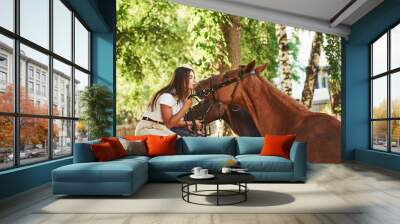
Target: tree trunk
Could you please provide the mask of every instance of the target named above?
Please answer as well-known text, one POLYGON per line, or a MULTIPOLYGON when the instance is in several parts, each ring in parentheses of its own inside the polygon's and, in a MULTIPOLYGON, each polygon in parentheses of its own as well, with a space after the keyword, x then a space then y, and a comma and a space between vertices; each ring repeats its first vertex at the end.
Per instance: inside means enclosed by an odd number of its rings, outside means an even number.
POLYGON ((313 99, 315 86, 319 68, 319 64, 321 51, 321 47, 323 40, 323 35, 320 33, 315 33, 312 43, 312 46, 308 63, 308 65, 306 68, 306 77, 303 90, 302 93, 302 97, 301 101, 306 107, 310 109, 311 108, 313 99))
MULTIPOLYGON (((221 21, 220 28, 224 35, 226 50, 230 64, 224 63, 223 60, 219 69, 220 75, 227 71, 240 65, 241 54, 240 47, 240 31, 241 33, 240 17, 238 16, 228 15, 228 21, 221 21)), ((233 133, 229 125, 222 121, 223 123, 223 130, 222 132, 224 136, 228 135, 232 135, 233 133)))
POLYGON ((222 73, 233 68, 237 68, 240 64, 241 53, 240 48, 240 33, 241 31, 240 18, 239 16, 235 16, 229 15, 228 18, 228 22, 222 21, 221 22, 220 27, 222 32, 223 32, 226 45, 226 50, 230 64, 231 65, 223 63, 220 69, 221 74, 222 73))
POLYGON ((276 33, 279 49, 279 57, 280 77, 281 81, 280 85, 283 92, 290 96, 292 95, 291 71, 291 68, 289 54, 289 45, 286 31, 286 27, 287 26, 278 24, 274 27, 276 28, 276 33))
POLYGON ((330 79, 328 82, 328 89, 329 93, 331 110, 333 114, 334 114, 336 118, 341 119, 341 106, 340 108, 341 102, 341 91, 340 86, 338 87, 335 86, 335 82, 334 84, 330 79))

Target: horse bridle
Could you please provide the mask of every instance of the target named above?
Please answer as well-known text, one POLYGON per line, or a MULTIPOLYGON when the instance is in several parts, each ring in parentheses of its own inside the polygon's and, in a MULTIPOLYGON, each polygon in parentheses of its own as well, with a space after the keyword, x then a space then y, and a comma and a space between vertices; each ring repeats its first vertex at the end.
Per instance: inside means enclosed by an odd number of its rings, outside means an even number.
POLYGON ((215 102, 217 102, 215 95, 216 91, 220 88, 222 88, 232 84, 235 83, 235 85, 230 97, 231 102, 227 104, 232 111, 239 111, 240 107, 236 105, 236 106, 232 104, 232 103, 234 99, 235 95, 239 82, 243 80, 243 79, 252 75, 256 75, 257 74, 255 70, 254 69, 248 73, 243 72, 244 65, 240 66, 239 76, 238 78, 234 78, 230 79, 227 78, 227 73, 223 73, 223 82, 215 84, 215 76, 211 74, 210 83, 210 87, 204 89, 196 94, 200 97, 206 97, 210 94, 212 94, 212 97, 215 102))
MULTIPOLYGON (((204 89, 196 93, 195 95, 201 97, 206 97, 210 94, 212 94, 214 102, 215 101, 217 101, 215 97, 215 94, 218 89, 225 87, 231 84, 235 83, 234 89, 233 90, 231 94, 231 101, 232 101, 238 86, 239 82, 243 80, 244 78, 257 74, 254 69, 250 72, 248 73, 244 73, 243 71, 244 65, 240 66, 240 70, 239 77, 237 78, 228 79, 227 77, 227 73, 223 73, 223 82, 219 83, 215 83, 215 75, 212 74, 210 80, 210 87, 204 89)), ((227 104, 230 105, 231 103, 227 104)))
MULTIPOLYGON (((212 104, 207 107, 209 108, 203 108, 202 119, 203 123, 205 119, 205 116, 213 106, 216 103, 221 103, 216 100, 215 94, 218 89, 225 87, 234 83, 235 83, 234 89, 233 90, 231 94, 231 101, 228 105, 232 105, 232 102, 234 98, 239 82, 243 80, 244 78, 257 74, 254 69, 250 72, 248 73, 244 73, 242 69, 246 66, 240 66, 240 71, 239 76, 238 78, 228 79, 227 77, 227 73, 223 73, 223 82, 219 83, 216 83, 215 76, 214 74, 211 75, 210 80, 210 87, 204 89, 189 96, 189 98, 193 98, 197 100, 199 100, 195 97, 206 97, 210 95, 208 94, 212 94, 212 104)), ((192 129, 195 133, 197 130, 197 128, 195 123, 195 119, 193 117, 192 124, 192 129)), ((205 135, 207 136, 207 128, 205 124, 203 126, 205 135)), ((186 117, 187 113, 185 116, 185 123, 188 129, 188 127, 189 127, 186 121, 187 115, 186 117)), ((236 109, 232 108, 233 111, 236 111, 240 109, 236 109)), ((221 119, 221 117, 219 114, 219 119, 221 119)))

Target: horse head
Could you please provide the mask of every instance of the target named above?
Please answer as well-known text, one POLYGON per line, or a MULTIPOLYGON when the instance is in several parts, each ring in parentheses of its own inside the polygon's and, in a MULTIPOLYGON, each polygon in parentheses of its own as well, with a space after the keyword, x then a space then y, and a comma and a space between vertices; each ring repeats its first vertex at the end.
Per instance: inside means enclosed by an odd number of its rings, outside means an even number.
POLYGON ((243 82, 247 79, 251 79, 253 77, 257 78, 264 69, 265 69, 266 65, 262 65, 258 67, 255 67, 257 61, 253 60, 253 61, 246 65, 239 66, 239 68, 225 72, 224 74, 212 76, 206 79, 200 81, 197 85, 195 89, 196 94, 201 98, 206 99, 211 99, 217 102, 220 102, 229 106, 239 103, 234 99, 241 95, 243 82))
POLYGON ((210 99, 206 99, 201 101, 197 104, 191 108, 191 109, 186 115, 186 119, 190 120, 197 119, 204 119, 204 123, 207 124, 211 122, 216 120, 221 119, 228 123, 231 128, 233 132, 240 136, 261 136, 250 114, 243 108, 235 109, 225 104, 218 102, 216 102, 210 99))

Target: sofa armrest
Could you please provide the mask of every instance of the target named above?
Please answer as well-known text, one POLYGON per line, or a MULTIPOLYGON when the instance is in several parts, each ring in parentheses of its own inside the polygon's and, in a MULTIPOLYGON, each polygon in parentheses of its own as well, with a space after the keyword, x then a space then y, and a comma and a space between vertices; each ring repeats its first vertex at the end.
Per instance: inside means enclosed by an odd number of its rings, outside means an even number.
POLYGON ((295 181, 304 181, 306 180, 307 162, 307 144, 303 142, 295 141, 292 145, 290 152, 290 159, 293 163, 294 168, 293 175, 295 181))
POLYGON ((74 146, 73 159, 73 163, 78 163, 95 162, 96 160, 91 150, 91 145, 100 143, 100 140, 93 140, 95 141, 91 141, 79 143, 75 143, 74 146))

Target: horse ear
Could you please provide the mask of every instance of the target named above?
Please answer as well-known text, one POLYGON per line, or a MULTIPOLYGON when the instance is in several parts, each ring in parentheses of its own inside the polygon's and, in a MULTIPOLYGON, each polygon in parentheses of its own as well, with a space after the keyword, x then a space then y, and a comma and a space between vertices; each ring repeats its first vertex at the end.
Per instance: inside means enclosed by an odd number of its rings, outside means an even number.
POLYGON ((255 70, 257 74, 261 74, 265 69, 266 68, 266 64, 262 64, 264 65, 261 65, 256 68, 255 69, 255 70))
POLYGON ((248 73, 254 70, 256 63, 256 61, 254 60, 252 61, 246 66, 245 73, 248 73))

